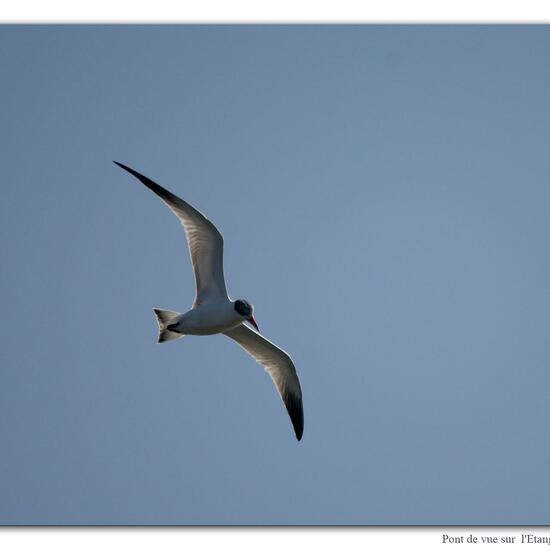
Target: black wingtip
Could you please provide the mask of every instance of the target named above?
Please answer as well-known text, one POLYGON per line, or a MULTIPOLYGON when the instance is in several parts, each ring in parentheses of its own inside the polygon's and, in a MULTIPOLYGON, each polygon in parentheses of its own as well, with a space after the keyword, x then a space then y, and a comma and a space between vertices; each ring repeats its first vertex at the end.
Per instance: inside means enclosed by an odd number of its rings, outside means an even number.
POLYGON ((286 407, 290 417, 295 433, 297 440, 301 441, 303 435, 304 427, 304 420, 303 407, 301 397, 299 399, 287 398, 285 402, 286 407))
POLYGON ((160 196, 165 199, 168 198, 172 199, 174 198, 178 199, 174 195, 167 190, 162 187, 149 178, 140 173, 133 169, 117 161, 113 161, 115 164, 135 177, 140 181, 147 187, 160 196))
POLYGON ((117 161, 113 160, 113 163, 132 174, 135 175, 135 171, 130 168, 127 166, 117 161))
POLYGON ((300 442, 302 438, 303 434, 303 418, 301 425, 295 426, 295 434, 298 442, 300 442))

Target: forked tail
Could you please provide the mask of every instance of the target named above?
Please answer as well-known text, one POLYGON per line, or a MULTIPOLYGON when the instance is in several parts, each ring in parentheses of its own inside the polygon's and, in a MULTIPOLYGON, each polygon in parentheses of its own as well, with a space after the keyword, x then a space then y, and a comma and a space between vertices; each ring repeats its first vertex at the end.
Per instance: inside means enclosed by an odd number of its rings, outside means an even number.
POLYGON ((158 343, 163 343, 169 341, 175 340, 186 335, 168 328, 174 323, 177 322, 176 319, 180 314, 180 313, 167 310, 153 309, 154 313, 155 313, 159 329, 158 343))

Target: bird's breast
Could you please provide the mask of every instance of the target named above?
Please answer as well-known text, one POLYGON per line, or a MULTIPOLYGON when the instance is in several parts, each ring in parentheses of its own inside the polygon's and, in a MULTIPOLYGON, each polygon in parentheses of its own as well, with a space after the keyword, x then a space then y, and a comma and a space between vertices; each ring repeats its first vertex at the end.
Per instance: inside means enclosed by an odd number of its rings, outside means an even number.
POLYGON ((186 334, 199 335, 211 335, 226 331, 239 325, 243 321, 240 317, 236 315, 233 306, 228 307, 224 304, 217 305, 202 304, 188 311, 182 318, 180 322, 181 327, 186 334))

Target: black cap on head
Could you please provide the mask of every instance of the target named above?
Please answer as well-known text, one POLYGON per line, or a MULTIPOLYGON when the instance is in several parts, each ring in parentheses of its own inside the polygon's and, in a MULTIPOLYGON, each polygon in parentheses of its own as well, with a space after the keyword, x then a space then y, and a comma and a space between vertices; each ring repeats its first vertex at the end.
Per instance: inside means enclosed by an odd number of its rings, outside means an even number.
POLYGON ((252 315, 253 308, 246 300, 240 299, 235 302, 235 303, 234 307, 237 312, 240 315, 246 318, 250 317, 251 313, 252 315))

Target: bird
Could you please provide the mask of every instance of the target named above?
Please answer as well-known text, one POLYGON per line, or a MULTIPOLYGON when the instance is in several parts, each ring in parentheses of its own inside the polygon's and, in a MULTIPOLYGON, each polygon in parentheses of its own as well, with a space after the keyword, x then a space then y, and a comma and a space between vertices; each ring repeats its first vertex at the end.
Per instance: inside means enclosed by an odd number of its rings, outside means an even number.
POLYGON ((303 438, 304 420, 301 385, 292 359, 288 353, 263 336, 254 317, 254 306, 246 299, 231 300, 226 289, 223 267, 223 236, 213 223, 202 213, 182 199, 135 170, 117 161, 112 162, 136 178, 159 197, 176 216, 184 227, 196 284, 195 299, 190 310, 183 314, 175 311, 153 308, 159 328, 158 343, 170 342, 188 335, 212 335, 222 333, 236 342, 262 366, 271 378, 286 408, 298 442, 303 438))

